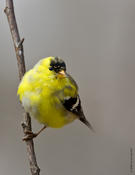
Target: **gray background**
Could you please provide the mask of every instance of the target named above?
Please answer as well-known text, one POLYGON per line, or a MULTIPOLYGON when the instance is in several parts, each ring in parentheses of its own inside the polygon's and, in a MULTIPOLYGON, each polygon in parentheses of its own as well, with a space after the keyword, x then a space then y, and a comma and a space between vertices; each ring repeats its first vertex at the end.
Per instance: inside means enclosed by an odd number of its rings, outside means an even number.
MULTIPOLYGON (((80 93, 84 110, 87 117, 95 129, 96 133, 92 134, 84 125, 77 121, 59 130, 55 129, 48 129, 35 139, 35 146, 37 157, 41 170, 41 175, 111 175, 127 175, 135 173, 135 76, 135 0, 37 0, 14 0, 17 19, 21 37, 25 37, 24 47, 27 70, 31 68, 40 59, 47 56, 60 56, 67 62, 68 71, 76 80, 80 88, 80 93), (133 147, 133 173, 130 173, 130 148, 133 147)), ((5 4, 4 0, 0 1, 0 175, 23 175, 30 174, 29 169, 26 152, 26 146, 21 140, 22 135, 22 130, 20 126, 23 111, 16 95, 17 88, 19 81, 15 54, 6 17, 3 11, 5 4)), ((34 131, 37 131, 41 126, 34 120, 33 125, 34 131)))

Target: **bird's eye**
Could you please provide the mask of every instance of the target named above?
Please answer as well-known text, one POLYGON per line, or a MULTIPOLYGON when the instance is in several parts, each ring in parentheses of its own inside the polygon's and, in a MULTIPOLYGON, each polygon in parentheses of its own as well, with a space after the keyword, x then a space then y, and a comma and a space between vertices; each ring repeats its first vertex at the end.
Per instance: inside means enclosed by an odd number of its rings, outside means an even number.
POLYGON ((48 69, 51 71, 54 69, 51 67, 48 69))

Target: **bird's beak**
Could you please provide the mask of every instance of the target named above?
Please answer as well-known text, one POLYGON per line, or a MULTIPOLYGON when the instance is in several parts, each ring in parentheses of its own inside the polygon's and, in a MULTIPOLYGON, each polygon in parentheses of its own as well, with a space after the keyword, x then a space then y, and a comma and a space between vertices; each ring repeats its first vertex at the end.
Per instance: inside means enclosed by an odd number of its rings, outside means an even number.
POLYGON ((58 73, 58 77, 61 78, 65 78, 66 76, 66 74, 64 70, 62 70, 58 73))

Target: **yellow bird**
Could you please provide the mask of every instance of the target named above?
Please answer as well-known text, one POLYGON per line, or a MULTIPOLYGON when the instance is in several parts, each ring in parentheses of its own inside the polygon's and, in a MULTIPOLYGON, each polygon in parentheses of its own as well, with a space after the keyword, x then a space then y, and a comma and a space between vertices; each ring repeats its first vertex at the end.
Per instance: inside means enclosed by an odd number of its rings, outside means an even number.
POLYGON ((93 130, 91 125, 86 119, 83 112, 81 105, 81 101, 78 92, 78 87, 76 83, 72 77, 66 72, 66 65, 64 61, 58 57, 48 57, 39 61, 34 67, 34 68, 25 73, 25 74, 19 85, 17 94, 19 95, 19 98, 26 112, 27 112, 39 122, 45 125, 37 134, 29 133, 29 137, 25 139, 29 139, 38 136, 41 131, 47 127, 57 128, 61 128, 65 125, 70 123, 76 119, 78 119, 88 126, 89 128, 93 130))

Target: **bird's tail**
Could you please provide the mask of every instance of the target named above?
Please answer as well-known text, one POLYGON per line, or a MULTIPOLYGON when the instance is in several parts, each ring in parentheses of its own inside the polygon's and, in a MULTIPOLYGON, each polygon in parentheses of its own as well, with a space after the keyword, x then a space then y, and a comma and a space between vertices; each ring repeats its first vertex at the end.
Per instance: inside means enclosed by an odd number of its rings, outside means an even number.
POLYGON ((89 121, 88 121, 84 115, 80 117, 79 120, 83 123, 90 129, 94 132, 95 132, 92 126, 89 121))

